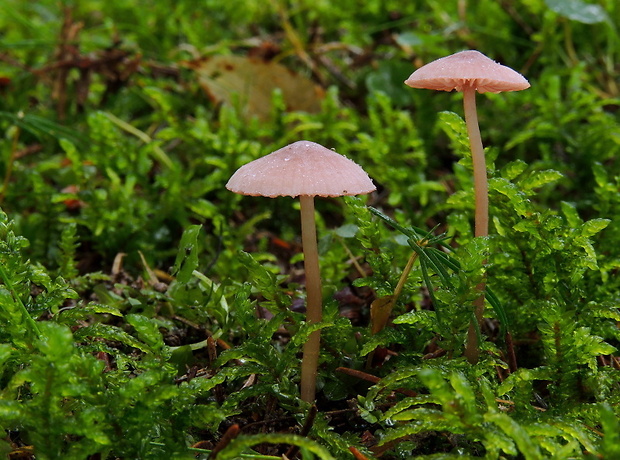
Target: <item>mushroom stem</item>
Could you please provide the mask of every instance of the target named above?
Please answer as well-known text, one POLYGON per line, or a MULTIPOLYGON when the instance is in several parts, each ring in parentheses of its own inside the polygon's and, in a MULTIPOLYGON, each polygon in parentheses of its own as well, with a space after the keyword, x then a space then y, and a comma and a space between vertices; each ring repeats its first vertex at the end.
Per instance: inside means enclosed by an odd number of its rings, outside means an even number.
POLYGON ((487 176, 484 152, 479 127, 475 100, 476 94, 475 87, 468 86, 463 89, 465 119, 470 142, 470 147, 472 155, 474 182, 475 206, 475 236, 488 236, 488 187, 487 176))
MULTIPOLYGON (((305 271, 307 304, 306 309, 306 321, 310 324, 319 323, 322 318, 322 299, 315 217, 314 202, 314 196, 300 195, 302 244, 304 253, 304 267, 305 271)), ((303 352, 301 375, 301 397, 303 401, 313 402, 315 398, 317 373, 320 345, 320 331, 318 330, 310 334, 307 341, 304 345, 303 352)))
MULTIPOLYGON (((472 156, 474 181, 475 211, 475 228, 474 233, 475 237, 488 236, 488 224, 489 220, 488 203, 488 184, 484 150, 480 133, 475 100, 476 92, 474 86, 468 85, 463 88, 464 102, 464 112, 472 156)), ((478 335, 474 324, 469 325, 465 355, 470 363, 475 364, 479 357, 478 335)), ((484 293, 486 287, 484 280, 476 288, 482 293, 474 302, 475 316, 479 326, 482 324, 485 298, 484 293)))

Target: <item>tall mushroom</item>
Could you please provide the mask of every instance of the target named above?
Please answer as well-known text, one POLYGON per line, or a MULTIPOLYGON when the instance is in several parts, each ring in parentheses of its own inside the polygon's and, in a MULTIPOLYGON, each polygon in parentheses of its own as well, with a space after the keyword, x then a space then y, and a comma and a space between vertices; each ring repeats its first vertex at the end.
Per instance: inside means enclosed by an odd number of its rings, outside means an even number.
MULTIPOLYGON (((309 324, 320 322, 322 318, 322 301, 314 206, 314 196, 330 197, 370 193, 377 189, 362 168, 349 159, 316 143, 308 141, 298 141, 243 166, 236 171, 226 185, 227 189, 240 194, 266 197, 289 196, 300 198, 302 244, 303 246, 307 296, 306 319, 309 324)), ((303 350, 301 381, 301 396, 304 401, 313 402, 315 398, 316 382, 320 345, 320 331, 315 331, 309 337, 303 350)))
MULTIPOLYGON (((475 50, 467 50, 433 61, 418 69, 405 81, 406 85, 416 88, 450 91, 463 91, 465 119, 469 137, 472 156, 474 181, 475 211, 475 237, 488 236, 488 186, 484 152, 478 122, 475 98, 475 91, 482 93, 488 92, 497 93, 507 91, 517 91, 527 89, 531 85, 522 75, 510 68, 499 64, 475 50)), ((466 355, 470 362, 477 362, 478 358, 477 336, 475 328, 472 323, 469 328, 466 355)), ((484 307, 484 293, 475 301, 475 314, 478 325, 482 322, 484 307)), ((484 282, 478 289, 485 291, 484 282)))

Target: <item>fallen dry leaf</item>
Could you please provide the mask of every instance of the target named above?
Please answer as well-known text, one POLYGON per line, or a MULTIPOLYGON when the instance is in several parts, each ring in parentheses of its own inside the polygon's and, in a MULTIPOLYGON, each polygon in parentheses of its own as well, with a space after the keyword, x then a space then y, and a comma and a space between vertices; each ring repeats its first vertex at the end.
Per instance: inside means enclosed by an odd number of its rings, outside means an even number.
POLYGON ((196 71, 201 86, 215 103, 229 105, 238 104, 242 111, 245 118, 257 117, 262 120, 268 118, 271 111, 273 90, 280 89, 288 111, 302 111, 315 113, 320 110, 324 92, 322 88, 314 83, 309 79, 294 72, 283 65, 275 62, 250 57, 234 56, 212 56, 196 60, 187 63, 188 67, 196 71))

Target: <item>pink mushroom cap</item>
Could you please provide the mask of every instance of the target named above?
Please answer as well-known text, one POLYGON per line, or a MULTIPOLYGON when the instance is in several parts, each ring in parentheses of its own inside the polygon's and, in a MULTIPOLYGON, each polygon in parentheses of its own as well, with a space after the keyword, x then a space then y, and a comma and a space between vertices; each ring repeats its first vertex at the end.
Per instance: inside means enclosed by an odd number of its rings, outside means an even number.
POLYGON ((472 87, 480 93, 490 92, 495 93, 507 91, 517 91, 529 88, 530 84, 521 74, 506 66, 499 64, 478 51, 472 50, 467 50, 435 60, 417 69, 405 82, 409 87, 448 91, 462 91, 464 87, 472 87))
POLYGON ((272 197, 281 196, 339 196, 365 194, 377 189, 365 171, 351 160, 314 142, 306 141, 298 141, 243 166, 234 173, 226 185, 227 189, 238 194, 272 197))

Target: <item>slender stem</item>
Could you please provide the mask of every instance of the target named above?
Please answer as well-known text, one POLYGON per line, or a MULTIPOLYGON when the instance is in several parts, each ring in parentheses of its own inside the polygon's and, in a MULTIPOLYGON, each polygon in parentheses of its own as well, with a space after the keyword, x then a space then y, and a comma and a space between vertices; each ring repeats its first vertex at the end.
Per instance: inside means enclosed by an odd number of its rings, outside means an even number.
POLYGON ((481 139, 476 108, 476 103, 475 98, 476 92, 473 87, 467 87, 463 90, 464 98, 464 107, 465 117, 470 143, 470 147, 472 155, 474 179, 475 211, 475 236, 488 236, 488 186, 484 151, 481 139))
MULTIPOLYGON (((306 321, 310 324, 319 323, 322 318, 322 299, 315 217, 314 204, 314 196, 300 196, 302 242, 304 254, 304 267, 305 271, 307 303, 306 308, 306 321)), ((315 398, 317 372, 320 347, 320 330, 311 333, 303 349, 303 354, 301 376, 301 397, 303 401, 313 402, 315 398)))
MULTIPOLYGON (((465 349, 464 354, 466 358, 470 364, 476 364, 479 360, 480 355, 478 334, 479 328, 475 321, 473 319, 469 325, 467 335, 466 345, 465 349)), ((476 308, 476 313, 478 310, 478 300, 484 299, 484 295, 482 295, 473 303, 476 308)))
POLYGON ((413 265, 417 259, 418 253, 414 251, 411 255, 400 277, 394 292, 394 303, 396 302, 402 291, 413 265))
POLYGON ((416 252, 413 251, 400 277, 393 294, 379 298, 372 302, 370 310, 371 334, 376 334, 385 328, 390 315, 403 289, 409 274, 418 256, 416 252))
MULTIPOLYGON (((409 274, 419 254, 413 251, 399 279, 393 295, 389 295, 382 298, 379 298, 371 303, 370 310, 371 334, 376 334, 385 328, 392 311, 403 289, 409 274)), ((371 369, 376 349, 367 355, 366 366, 367 369, 371 369)))
MULTIPOLYGON (((475 210, 475 237, 488 236, 489 213, 488 208, 488 184, 484 151, 480 133, 475 100, 476 92, 474 88, 470 86, 463 89, 465 118, 469 137, 472 156, 474 180, 475 210)), ((474 324, 469 325, 465 355, 470 363, 477 363, 479 356, 478 335, 474 324)), ((482 293, 474 302, 475 316, 479 326, 482 324, 484 308, 484 299, 485 283, 484 281, 476 287, 482 293)))

